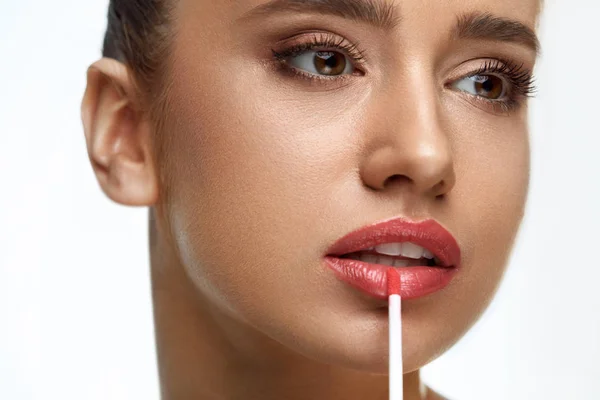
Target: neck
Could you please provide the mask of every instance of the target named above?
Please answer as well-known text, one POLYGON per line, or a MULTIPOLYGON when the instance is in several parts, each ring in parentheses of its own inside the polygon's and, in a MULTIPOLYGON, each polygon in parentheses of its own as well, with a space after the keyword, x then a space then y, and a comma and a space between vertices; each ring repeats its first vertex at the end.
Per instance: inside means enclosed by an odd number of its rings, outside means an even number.
MULTIPOLYGON (((151 250, 152 286, 159 372, 162 400, 178 400, 186 398, 200 398, 209 400, 250 399, 274 400, 283 398, 293 400, 309 399, 346 400, 388 400, 388 376, 348 369, 315 361, 290 350, 248 325, 231 317, 223 310, 218 309, 195 288, 185 273, 172 249, 153 232, 151 250)), ((419 370, 404 375, 404 400, 422 400, 419 370)))

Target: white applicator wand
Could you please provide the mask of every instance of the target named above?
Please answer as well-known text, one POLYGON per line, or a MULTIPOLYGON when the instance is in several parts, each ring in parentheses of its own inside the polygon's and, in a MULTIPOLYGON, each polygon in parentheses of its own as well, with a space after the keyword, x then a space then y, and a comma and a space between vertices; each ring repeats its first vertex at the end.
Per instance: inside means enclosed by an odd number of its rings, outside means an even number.
POLYGON ((389 400, 403 400, 403 371, 402 348, 402 334, 401 303, 400 290, 401 282, 399 272, 392 267, 387 269, 387 287, 389 299, 388 318, 389 316, 389 400))

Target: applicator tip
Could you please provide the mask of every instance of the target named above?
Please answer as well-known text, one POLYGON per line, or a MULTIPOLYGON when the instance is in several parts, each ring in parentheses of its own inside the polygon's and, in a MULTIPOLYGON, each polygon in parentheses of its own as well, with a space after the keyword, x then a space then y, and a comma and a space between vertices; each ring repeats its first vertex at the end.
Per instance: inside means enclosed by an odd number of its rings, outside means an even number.
POLYGON ((387 269, 387 286, 388 296, 395 294, 400 295, 400 289, 401 283, 400 276, 398 272, 395 268, 391 267, 387 269))

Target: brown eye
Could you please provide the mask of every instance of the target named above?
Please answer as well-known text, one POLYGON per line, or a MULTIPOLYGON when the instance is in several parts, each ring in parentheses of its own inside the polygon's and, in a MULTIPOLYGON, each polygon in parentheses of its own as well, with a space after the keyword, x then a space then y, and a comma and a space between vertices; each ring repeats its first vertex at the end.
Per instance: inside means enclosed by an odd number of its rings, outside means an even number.
POLYGON ((291 58, 287 61, 291 66, 308 72, 317 75, 334 76, 353 72, 354 68, 347 56, 342 53, 334 51, 307 51, 299 55, 291 58))
POLYGON ((461 79, 453 84, 457 89, 491 100, 499 100, 506 96, 507 86, 503 79, 494 75, 476 75, 461 79))
POLYGON ((317 71, 325 75, 338 75, 344 71, 346 64, 346 60, 344 55, 337 52, 330 52, 316 52, 314 59, 314 64, 317 71))

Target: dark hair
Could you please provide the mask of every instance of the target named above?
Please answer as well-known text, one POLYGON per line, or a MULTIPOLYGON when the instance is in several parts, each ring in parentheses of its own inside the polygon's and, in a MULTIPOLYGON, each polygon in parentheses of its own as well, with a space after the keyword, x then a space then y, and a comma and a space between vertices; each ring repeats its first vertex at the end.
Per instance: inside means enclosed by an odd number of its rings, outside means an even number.
POLYGON ((167 3, 172 4, 174 0, 110 0, 108 12, 108 23, 103 45, 102 55, 125 63, 133 73, 137 89, 143 94, 150 94, 159 84, 168 48, 170 7, 167 3))

